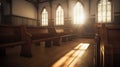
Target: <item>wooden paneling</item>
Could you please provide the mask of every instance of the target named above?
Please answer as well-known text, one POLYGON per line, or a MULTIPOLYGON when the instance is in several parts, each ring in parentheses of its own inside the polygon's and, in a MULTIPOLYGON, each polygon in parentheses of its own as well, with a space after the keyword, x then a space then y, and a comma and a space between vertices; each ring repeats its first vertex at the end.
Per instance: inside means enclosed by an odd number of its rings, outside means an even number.
POLYGON ((13 15, 6 15, 5 18, 4 22, 6 22, 3 24, 16 25, 20 25, 33 26, 37 26, 37 20, 35 19, 24 17, 13 15))

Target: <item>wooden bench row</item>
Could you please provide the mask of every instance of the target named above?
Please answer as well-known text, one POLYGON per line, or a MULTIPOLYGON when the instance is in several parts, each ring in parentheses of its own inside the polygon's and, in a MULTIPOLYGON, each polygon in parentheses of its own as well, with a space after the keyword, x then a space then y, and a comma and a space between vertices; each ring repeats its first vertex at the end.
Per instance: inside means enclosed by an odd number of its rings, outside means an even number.
POLYGON ((21 51, 20 55, 26 57, 30 57, 32 56, 31 49, 31 45, 34 44, 40 44, 40 42, 44 41, 45 43, 45 47, 49 47, 53 44, 56 45, 60 45, 62 40, 66 40, 65 41, 72 37, 72 30, 69 28, 63 28, 47 27, 33 27, 17 26, 0 26, 0 55, 3 56, 7 53, 4 52, 6 52, 6 48, 9 47, 14 46, 21 45, 21 51))
POLYGON ((96 62, 99 62, 97 67, 120 67, 119 61, 120 59, 120 25, 116 24, 96 24, 96 28, 97 30, 96 35, 96 39, 95 37, 96 41, 98 48, 97 52, 98 50, 97 54, 100 55, 97 59, 98 61, 96 62))

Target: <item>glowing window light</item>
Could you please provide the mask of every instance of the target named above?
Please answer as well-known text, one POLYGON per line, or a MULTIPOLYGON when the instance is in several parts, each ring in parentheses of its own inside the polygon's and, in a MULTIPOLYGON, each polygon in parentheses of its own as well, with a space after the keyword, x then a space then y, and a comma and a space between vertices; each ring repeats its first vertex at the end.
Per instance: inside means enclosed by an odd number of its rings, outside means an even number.
POLYGON ((61 6, 58 6, 58 7, 56 11, 56 25, 64 25, 64 12, 61 6))
POLYGON ((81 58, 82 56, 83 55, 85 51, 88 47, 90 44, 88 43, 79 43, 81 44, 77 44, 79 45, 77 46, 72 50, 69 52, 59 60, 54 64, 53 63, 52 67, 74 67, 75 63, 79 60, 80 56, 81 58))
POLYGON ((111 3, 107 0, 101 0, 99 4, 98 5, 98 23, 110 23, 111 21, 111 3))
POLYGON ((44 8, 42 12, 42 26, 48 26, 48 13, 46 9, 44 8))
POLYGON ((77 2, 75 6, 74 6, 73 19, 74 24, 83 24, 85 20, 85 15, 83 7, 81 3, 77 2))

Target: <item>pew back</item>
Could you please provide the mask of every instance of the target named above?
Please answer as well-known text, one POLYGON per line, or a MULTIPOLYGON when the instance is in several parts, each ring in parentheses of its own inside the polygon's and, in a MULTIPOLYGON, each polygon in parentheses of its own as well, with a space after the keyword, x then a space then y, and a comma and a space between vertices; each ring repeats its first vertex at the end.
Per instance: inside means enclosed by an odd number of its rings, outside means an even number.
POLYGON ((32 35, 31 39, 32 37, 33 41, 34 39, 47 38, 53 35, 48 33, 50 32, 49 31, 48 28, 36 27, 26 27, 26 31, 32 35))
POLYGON ((22 41, 23 37, 23 33, 20 26, 0 26, 0 44, 8 43, 13 42, 15 42, 22 41))
POLYGON ((119 45, 120 39, 120 25, 106 25, 106 30, 107 40, 109 44, 117 44, 118 43, 119 45))
POLYGON ((48 29, 47 28, 37 27, 27 27, 27 31, 33 34, 36 33, 38 33, 43 34, 41 33, 45 34, 48 34, 48 29))
POLYGON ((31 36, 31 37, 27 39, 32 40, 30 41, 31 43, 29 44, 35 43, 36 44, 40 44, 41 41, 44 41, 45 43, 45 47, 49 47, 53 44, 52 43, 59 45, 60 43, 60 37, 56 35, 55 28, 53 27, 26 27, 26 32, 28 32, 31 36))
POLYGON ((70 28, 61 28, 63 27, 59 28, 56 27, 55 30, 57 34, 68 35, 73 35, 70 33, 73 33, 73 30, 70 28))

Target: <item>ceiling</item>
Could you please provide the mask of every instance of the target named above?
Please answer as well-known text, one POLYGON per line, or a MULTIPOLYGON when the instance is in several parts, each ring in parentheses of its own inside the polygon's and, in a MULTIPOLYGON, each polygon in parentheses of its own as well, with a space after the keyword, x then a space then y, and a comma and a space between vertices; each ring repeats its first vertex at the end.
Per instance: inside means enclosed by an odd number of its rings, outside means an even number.
POLYGON ((41 3, 51 1, 53 0, 25 0, 30 2, 33 3, 41 3))

